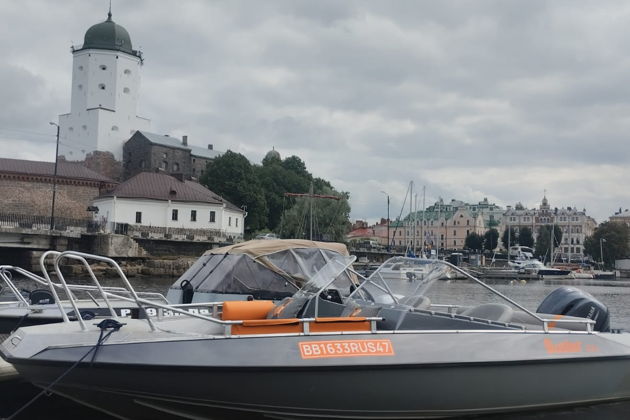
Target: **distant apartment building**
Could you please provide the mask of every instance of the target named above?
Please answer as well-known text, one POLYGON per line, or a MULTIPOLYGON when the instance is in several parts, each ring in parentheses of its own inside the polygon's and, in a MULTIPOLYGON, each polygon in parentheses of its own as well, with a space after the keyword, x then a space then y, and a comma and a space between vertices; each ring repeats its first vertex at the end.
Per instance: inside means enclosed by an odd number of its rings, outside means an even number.
POLYGON ((499 206, 490 202, 486 199, 475 204, 470 204, 454 199, 447 203, 440 198, 437 202, 423 211, 413 212, 402 220, 393 221, 390 226, 390 241, 393 246, 400 248, 410 248, 430 250, 434 249, 443 250, 464 250, 466 237, 473 232, 482 235, 491 227, 499 225, 504 210, 499 206))
POLYGON ((504 215, 501 225, 501 233, 509 227, 518 230, 525 227, 530 228, 536 241, 538 233, 538 229, 542 226, 555 224, 559 226, 563 233, 562 238, 562 242, 556 251, 566 257, 576 256, 580 256, 584 254, 584 241, 588 236, 592 235, 597 225, 594 219, 586 214, 585 209, 581 210, 572 207, 560 208, 552 208, 549 204, 548 199, 544 196, 538 209, 528 209, 518 202, 513 208, 509 205, 504 215))

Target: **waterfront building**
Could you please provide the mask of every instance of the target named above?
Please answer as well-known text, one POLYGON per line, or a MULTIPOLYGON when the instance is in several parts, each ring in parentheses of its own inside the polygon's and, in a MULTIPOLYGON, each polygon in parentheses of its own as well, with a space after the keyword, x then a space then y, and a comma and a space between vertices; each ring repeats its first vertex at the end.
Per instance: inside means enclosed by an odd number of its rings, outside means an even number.
POLYGON ((57 218, 86 219, 91 219, 92 215, 88 209, 94 197, 116 186, 116 182, 87 168, 80 164, 62 161, 58 162, 57 175, 55 176, 55 162, 48 162, 0 158, 0 193, 4 199, 0 202, 0 212, 3 216, 16 215, 28 216, 34 218, 46 218, 51 216, 52 210, 53 190, 56 186, 55 203, 55 214, 57 218))
POLYGON ((358 220, 354 223, 350 232, 346 235, 347 241, 357 246, 368 245, 372 248, 379 247, 387 247, 387 229, 388 221, 383 218, 378 222, 371 226, 365 221, 358 220))
POLYGON ((102 194, 93 200, 92 206, 99 208, 94 218, 102 225, 107 226, 106 230, 112 232, 121 231, 120 225, 147 226, 160 228, 214 230, 224 233, 228 240, 242 239, 244 231, 244 219, 247 214, 243 210, 196 182, 162 173, 142 172, 123 182, 111 191, 102 194))
POLYGON ((627 209, 623 210, 620 208, 618 212, 617 212, 612 216, 609 217, 609 221, 612 222, 623 223, 629 226, 630 228, 630 211, 627 209))
POLYGON ((72 84, 70 112, 59 116, 60 143, 59 154, 69 161, 84 161, 96 151, 101 152, 99 158, 121 160, 123 144, 136 130, 149 130, 151 121, 136 114, 140 87, 140 72, 143 62, 142 52, 134 49, 127 29, 113 22, 111 10, 105 21, 92 26, 86 31, 82 46, 73 46, 72 84))
POLYGON ((580 210, 571 207, 561 208, 551 208, 545 195, 538 209, 528 209, 518 202, 514 207, 508 206, 502 220, 500 233, 509 228, 515 228, 517 232, 524 227, 530 228, 536 241, 539 228, 546 225, 558 225, 563 232, 562 242, 556 252, 566 259, 581 258, 584 254, 584 241, 587 237, 592 235, 597 225, 594 219, 586 214, 586 209, 580 210))
POLYGON ((452 200, 446 204, 441 197, 437 202, 430 206, 425 210, 411 213, 401 221, 394 221, 390 226, 390 240, 393 245, 399 248, 415 248, 419 250, 424 244, 424 248, 430 250, 464 250, 466 237, 473 232, 482 235, 490 228, 498 225, 504 210, 495 204, 488 202, 487 198, 475 204, 471 204, 458 200, 452 200))
POLYGON ((208 144, 208 149, 188 144, 188 136, 184 136, 180 139, 166 135, 161 135, 138 130, 124 145, 123 151, 124 159, 124 170, 123 179, 128 179, 141 172, 150 172, 161 171, 171 174, 181 174, 187 179, 199 179, 206 169, 207 163, 223 153, 213 149, 213 144, 208 144))

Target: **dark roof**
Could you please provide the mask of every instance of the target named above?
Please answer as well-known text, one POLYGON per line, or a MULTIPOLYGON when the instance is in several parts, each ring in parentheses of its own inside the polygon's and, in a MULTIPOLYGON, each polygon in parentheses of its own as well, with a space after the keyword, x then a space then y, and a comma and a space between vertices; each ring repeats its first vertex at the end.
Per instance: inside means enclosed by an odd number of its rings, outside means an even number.
POLYGON ((84 38, 84 43, 81 49, 99 49, 112 50, 124 52, 132 55, 139 56, 138 52, 133 50, 131 40, 129 34, 125 28, 115 23, 111 18, 111 11, 106 21, 91 26, 86 32, 84 38))
POLYGON ((117 186, 114 190, 101 195, 99 198, 110 197, 115 196, 119 198, 140 198, 158 200, 169 200, 181 202, 197 202, 215 204, 224 204, 232 210, 241 211, 241 209, 225 200, 220 196, 198 183, 189 180, 181 181, 174 177, 165 173, 153 172, 142 172, 117 186))
MULTIPOLYGON (((5 173, 10 173, 37 176, 54 176, 54 162, 36 161, 14 159, 0 158, 0 172, 5 173)), ((58 162, 57 175, 59 177, 111 183, 117 183, 113 179, 109 178, 87 168, 80 163, 60 161, 58 162)))
POLYGON ((145 131, 136 131, 141 135, 153 144, 157 144, 169 147, 190 150, 189 146, 184 146, 181 140, 174 137, 152 133, 145 131))

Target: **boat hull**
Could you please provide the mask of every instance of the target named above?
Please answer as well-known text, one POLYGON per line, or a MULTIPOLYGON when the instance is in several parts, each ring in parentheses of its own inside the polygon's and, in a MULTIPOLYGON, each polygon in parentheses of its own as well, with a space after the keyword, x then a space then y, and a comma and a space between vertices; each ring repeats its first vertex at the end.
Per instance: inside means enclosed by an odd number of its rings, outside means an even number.
MULTIPOLYGON (((287 416, 350 418, 431 418, 552 408, 630 399, 630 383, 627 379, 630 368, 630 356, 625 345, 607 341, 596 335, 576 335, 568 340, 553 337, 550 345, 548 336, 541 334, 459 334, 407 334, 375 335, 391 342, 394 354, 377 356, 302 358, 296 348, 300 342, 331 340, 323 337, 277 337, 241 339, 153 342, 150 348, 144 343, 103 345, 100 349, 95 363, 83 362, 70 372, 53 391, 123 418, 166 418, 174 413, 187 418, 210 418, 219 410, 287 416), (466 348, 454 348, 454 335, 458 344, 467 343, 466 348), (589 354, 585 349, 597 349, 597 355, 589 354)), ((69 368, 78 355, 84 354, 90 347, 50 349, 31 359, 8 358, 22 375, 39 386, 46 386, 69 368)), ((333 338, 339 340, 374 339, 374 334, 333 338)))

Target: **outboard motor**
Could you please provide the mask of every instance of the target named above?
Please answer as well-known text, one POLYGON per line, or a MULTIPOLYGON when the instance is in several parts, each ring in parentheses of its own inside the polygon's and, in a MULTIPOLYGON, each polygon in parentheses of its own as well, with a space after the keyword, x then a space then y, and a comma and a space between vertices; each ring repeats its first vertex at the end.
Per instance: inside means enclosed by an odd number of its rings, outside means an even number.
POLYGON ((51 292, 45 289, 35 289, 29 293, 29 300, 32 305, 45 304, 50 304, 55 303, 55 299, 51 292))
POLYGON ((587 292, 571 287, 564 286, 557 289, 550 293, 542 302, 535 312, 539 313, 564 315, 591 319, 595 321, 594 331, 608 332, 610 329, 610 317, 608 308, 587 292))
POLYGON ((182 302, 183 304, 187 304, 192 303, 192 301, 194 293, 194 288, 189 280, 183 280, 180 282, 180 286, 182 290, 182 302))

